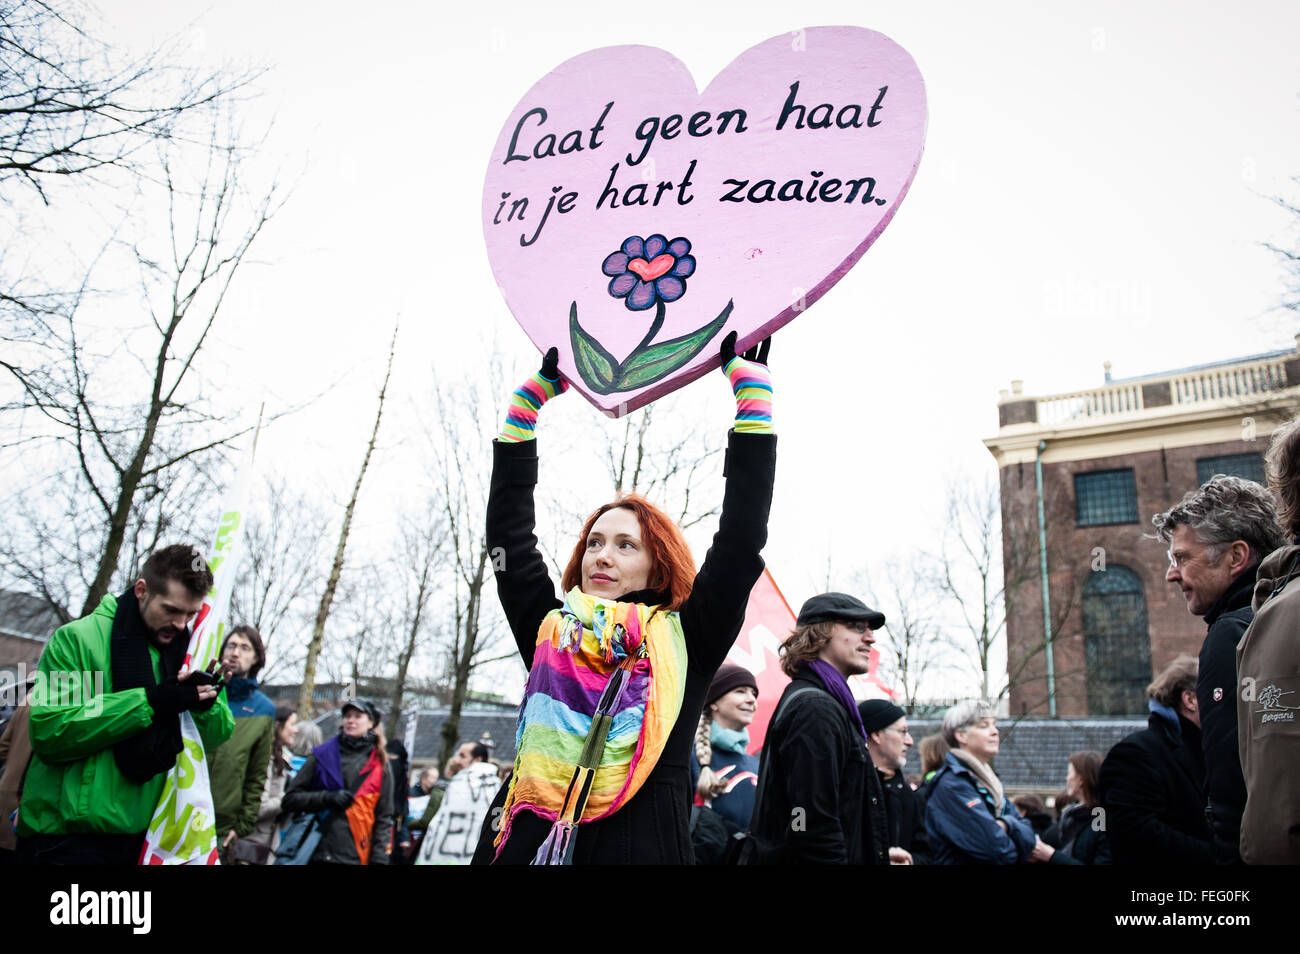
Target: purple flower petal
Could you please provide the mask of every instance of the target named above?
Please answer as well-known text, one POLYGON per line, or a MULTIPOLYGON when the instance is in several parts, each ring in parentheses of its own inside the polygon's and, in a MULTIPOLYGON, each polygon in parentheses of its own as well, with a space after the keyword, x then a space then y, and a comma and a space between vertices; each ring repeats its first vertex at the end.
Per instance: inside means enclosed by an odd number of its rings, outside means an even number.
POLYGON ((653 283, 638 281, 635 287, 625 300, 627 307, 632 310, 643 310, 648 308, 655 302, 655 287, 653 283))
POLYGON ((656 281, 656 288, 659 295, 665 302, 673 302, 680 298, 684 293, 686 289, 685 283, 679 278, 669 275, 665 275, 656 281))
POLYGON ((672 240, 667 246, 667 250, 676 257, 679 258, 689 252, 691 247, 691 243, 683 237, 679 237, 672 240))
POLYGON ((652 260, 664 252, 667 247, 667 241, 663 235, 655 234, 646 239, 644 245, 644 256, 648 261, 652 260))
POLYGON ((602 265, 602 272, 608 276, 615 276, 626 272, 629 260, 628 255, 620 251, 610 254, 604 261, 602 265))
POLYGON ((623 252, 630 258, 640 258, 645 257, 644 252, 644 242, 640 236, 631 236, 625 240, 621 247, 623 252))
POLYGON ((624 273, 613 278, 609 284, 608 290, 611 295, 615 297, 621 297, 625 296, 638 284, 639 280, 636 276, 630 273, 624 273))
POLYGON ((669 274, 677 277, 684 278, 688 277, 694 272, 696 264, 695 260, 692 256, 686 255, 679 257, 673 268, 670 270, 669 274))

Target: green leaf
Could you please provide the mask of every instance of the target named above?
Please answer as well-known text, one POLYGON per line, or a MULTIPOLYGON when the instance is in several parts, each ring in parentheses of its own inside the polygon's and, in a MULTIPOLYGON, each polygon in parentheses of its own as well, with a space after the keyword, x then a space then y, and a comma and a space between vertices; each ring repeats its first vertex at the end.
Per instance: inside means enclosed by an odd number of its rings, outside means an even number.
POLYGON ((646 386, 659 380, 690 362, 726 324, 733 306, 729 301, 719 316, 707 325, 693 332, 634 353, 624 361, 617 391, 630 390, 646 386))
POLYGON ((582 329, 578 321, 575 302, 571 303, 570 320, 571 342, 576 365, 581 376, 588 386, 597 393, 607 394, 614 390, 614 381, 619 369, 617 360, 593 338, 582 329))

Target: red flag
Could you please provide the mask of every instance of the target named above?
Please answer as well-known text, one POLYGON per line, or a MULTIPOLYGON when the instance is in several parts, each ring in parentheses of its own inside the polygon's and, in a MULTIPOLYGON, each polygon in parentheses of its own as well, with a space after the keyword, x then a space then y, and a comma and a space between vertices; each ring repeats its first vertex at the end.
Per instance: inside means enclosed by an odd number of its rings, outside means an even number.
POLYGON ((749 751, 754 754, 762 747, 767 727, 777 703, 789 679, 780 668, 778 648, 793 631, 796 617, 778 588, 769 571, 765 569, 751 591, 743 624, 739 636, 728 654, 728 661, 744 666, 754 674, 759 690, 756 715, 749 727, 750 741, 749 751))

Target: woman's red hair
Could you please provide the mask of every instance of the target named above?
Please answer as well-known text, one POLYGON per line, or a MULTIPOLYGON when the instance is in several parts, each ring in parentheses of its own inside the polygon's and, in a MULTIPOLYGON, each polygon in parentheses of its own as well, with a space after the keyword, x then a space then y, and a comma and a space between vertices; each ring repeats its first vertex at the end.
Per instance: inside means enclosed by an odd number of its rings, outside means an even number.
POLYGON ((696 570, 690 550, 678 526, 664 513, 640 495, 626 494, 596 510, 586 521, 563 574, 562 587, 565 592, 582 584, 582 563, 588 537, 596 521, 609 510, 620 508, 632 511, 637 516, 643 544, 651 560, 648 588, 667 595, 666 609, 673 611, 679 610, 691 592, 696 570))

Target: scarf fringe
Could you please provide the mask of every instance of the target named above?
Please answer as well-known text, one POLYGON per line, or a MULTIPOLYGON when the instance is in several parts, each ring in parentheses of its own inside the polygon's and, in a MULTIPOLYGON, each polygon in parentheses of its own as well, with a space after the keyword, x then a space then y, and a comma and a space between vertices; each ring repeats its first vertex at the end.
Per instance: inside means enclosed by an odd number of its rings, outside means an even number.
POLYGON ((551 827, 550 831, 532 861, 532 865, 571 865, 576 837, 576 823, 557 820, 551 827))

